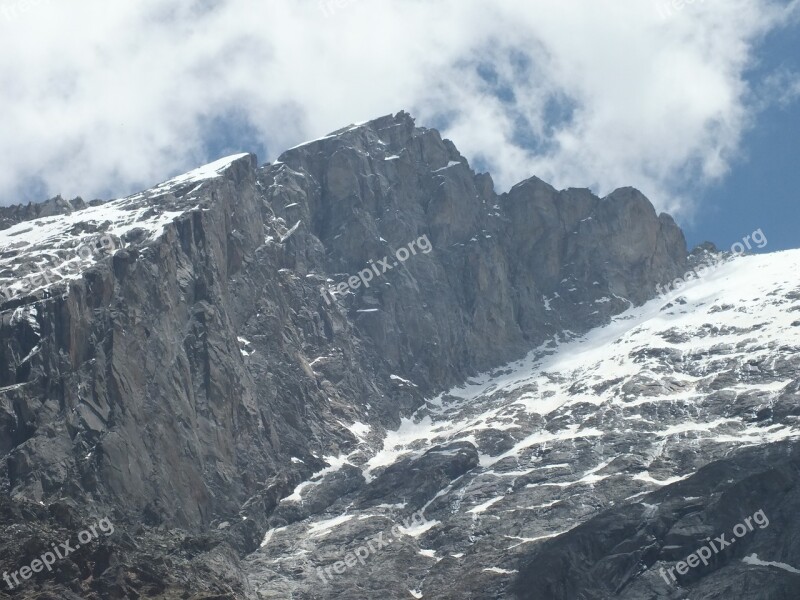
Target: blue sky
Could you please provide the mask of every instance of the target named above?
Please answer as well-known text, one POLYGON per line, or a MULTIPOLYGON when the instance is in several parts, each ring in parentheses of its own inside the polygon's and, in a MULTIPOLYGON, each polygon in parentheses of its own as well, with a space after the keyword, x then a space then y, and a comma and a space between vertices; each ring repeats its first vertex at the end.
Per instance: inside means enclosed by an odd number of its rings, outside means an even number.
POLYGON ((471 0, 385 0, 380 3, 333 0, 224 0, 143 0, 114 3, 92 0, 71 3, 0 0, 0 206, 58 195, 91 199, 121 197, 228 154, 252 150, 264 161, 273 160, 285 149, 353 123, 406 109, 420 125, 439 128, 477 168, 492 173, 499 192, 534 174, 560 188, 586 186, 602 196, 623 185, 638 187, 662 210, 672 213, 685 230, 690 246, 709 239, 724 249, 760 227, 769 238, 768 251, 798 246, 800 86, 800 0, 696 0, 666 14, 660 8, 665 0, 471 0), (71 35, 63 36, 63 22, 71 23, 71 35))
MULTIPOLYGON (((772 105, 761 114, 752 130, 745 135, 742 145, 743 156, 732 165, 730 174, 719 184, 699 193, 698 212, 694 221, 683 224, 688 243, 693 246, 706 240, 714 241, 721 248, 726 249, 752 231, 761 228, 769 241, 764 251, 773 251, 800 247, 800 97, 784 106, 772 105)), ((800 28, 792 28, 777 31, 768 37, 760 49, 761 64, 747 75, 755 87, 777 69, 781 68, 800 73, 800 28)))

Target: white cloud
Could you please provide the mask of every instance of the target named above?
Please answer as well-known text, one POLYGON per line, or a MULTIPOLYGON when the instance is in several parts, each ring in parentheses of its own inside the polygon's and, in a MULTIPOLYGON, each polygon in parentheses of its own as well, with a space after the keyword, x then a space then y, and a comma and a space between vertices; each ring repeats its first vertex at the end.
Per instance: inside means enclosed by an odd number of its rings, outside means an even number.
POLYGON ((386 0, 380 3, 357 0, 290 0, 260 1, 82 0, 66 3, 42 0, 0 0, 0 203, 15 203, 39 179, 39 194, 92 197, 131 192, 216 157, 207 155, 209 121, 246 126, 252 132, 237 150, 251 150, 256 140, 269 149, 269 160, 288 147, 351 123, 407 108, 423 126, 446 122, 445 132, 469 158, 487 166, 502 189, 533 174, 560 186, 590 186, 602 194, 622 185, 636 185, 663 208, 688 214, 692 206, 682 197, 692 186, 724 176, 758 105, 743 78, 762 36, 797 13, 798 0, 789 8, 769 0, 696 0, 664 18, 662 0, 386 0))

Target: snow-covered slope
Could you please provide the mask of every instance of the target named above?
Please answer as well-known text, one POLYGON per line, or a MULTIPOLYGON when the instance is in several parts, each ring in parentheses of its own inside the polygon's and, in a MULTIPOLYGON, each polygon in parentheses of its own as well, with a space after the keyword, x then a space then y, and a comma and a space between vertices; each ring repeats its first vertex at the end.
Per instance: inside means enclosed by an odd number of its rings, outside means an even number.
POLYGON ((357 469, 369 484, 359 494, 345 495, 322 514, 269 532, 262 550, 252 558, 255 575, 274 589, 275 578, 304 576, 302 589, 336 589, 338 578, 325 583, 314 572, 342 555, 353 539, 363 539, 364 522, 376 522, 374 531, 387 530, 411 510, 422 510, 425 525, 398 537, 417 554, 385 550, 373 565, 407 574, 408 590, 422 590, 424 598, 442 596, 423 592, 466 570, 511 582, 528 545, 565 533, 605 508, 634 500, 653 490, 685 478, 737 448, 799 437, 800 424, 783 408, 790 385, 797 382, 800 350, 800 250, 731 259, 670 298, 662 297, 619 315, 607 326, 570 340, 556 339, 518 361, 432 399, 385 438, 380 449, 363 446, 348 456, 341 456, 312 482, 303 484, 283 503, 303 505, 310 489, 317 493, 348 468, 357 469), (474 446, 478 456, 428 499, 415 493, 414 473, 434 455, 462 456, 474 446), (392 501, 369 502, 391 488, 391 474, 404 480, 392 501), (324 522, 325 538, 313 535, 324 522))
POLYGON ((126 246, 126 236, 135 231, 139 242, 155 238, 163 231, 164 225, 197 206, 197 195, 204 183, 221 176, 229 166, 250 155, 239 154, 221 159, 160 184, 149 190, 127 197, 84 208, 67 214, 51 216, 22 222, 0 231, 0 287, 8 298, 37 292, 65 280, 77 278, 99 260, 114 250, 126 246))
POLYGON ((368 478, 378 467, 388 465, 409 452, 421 453, 426 445, 458 440, 478 442, 483 431, 503 431, 517 439, 534 414, 570 424, 553 434, 544 429, 518 440, 511 448, 498 455, 481 454, 481 467, 489 467, 525 458, 528 449, 541 443, 601 434, 601 430, 580 419, 588 411, 605 410, 620 411, 628 432, 641 431, 659 441, 681 436, 726 443, 759 443, 797 434, 793 423, 768 427, 731 418, 705 420, 702 414, 686 412, 683 421, 665 426, 653 411, 663 402, 675 406, 698 406, 711 392, 762 398, 765 407, 797 374, 789 371, 781 378, 782 361, 775 355, 781 349, 800 348, 800 250, 734 259, 704 279, 693 283, 669 301, 659 298, 617 316, 610 325, 569 341, 558 341, 532 352, 526 359, 472 380, 468 385, 438 396, 386 438, 385 446, 364 467, 368 478))

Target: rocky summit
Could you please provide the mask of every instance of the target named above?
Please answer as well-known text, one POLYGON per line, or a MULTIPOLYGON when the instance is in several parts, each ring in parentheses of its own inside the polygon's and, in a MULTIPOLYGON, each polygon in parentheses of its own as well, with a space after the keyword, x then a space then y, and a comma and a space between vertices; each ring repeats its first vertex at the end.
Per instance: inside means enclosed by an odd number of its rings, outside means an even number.
POLYGON ((595 600, 713 599, 794 600, 800 597, 800 445, 800 251, 731 257, 708 245, 689 253, 681 229, 636 189, 622 188, 601 199, 586 189, 557 190, 535 176, 498 195, 489 174, 475 172, 453 143, 401 113, 350 126, 287 151, 276 162, 260 166, 252 154, 233 155, 121 200, 83 202, 81 198, 0 209, 0 526, 0 597, 51 599, 496 599, 595 600), (704 273, 665 296, 662 289, 699 265, 704 273))

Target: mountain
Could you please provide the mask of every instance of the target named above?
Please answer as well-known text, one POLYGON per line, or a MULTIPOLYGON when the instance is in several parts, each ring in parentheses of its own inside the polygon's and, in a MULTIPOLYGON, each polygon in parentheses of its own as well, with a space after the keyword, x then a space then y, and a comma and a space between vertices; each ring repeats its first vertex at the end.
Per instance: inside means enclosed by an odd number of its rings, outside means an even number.
POLYGON ((583 189, 558 190, 534 177, 498 196, 489 174, 476 174, 451 142, 402 113, 343 129, 287 151, 273 164, 260 165, 250 153, 225 158, 125 199, 5 209, 0 237, 0 453, 0 522, 9 533, 0 544, 2 570, 16 573, 59 542, 104 519, 115 529, 3 593, 16 597, 99 598, 684 598, 716 598, 722 586, 752 598, 796 598, 799 562, 792 521, 798 383, 798 252, 732 259, 707 248, 688 254, 681 229, 634 188, 623 188, 602 199, 583 189), (734 519, 763 510, 771 521, 705 567, 669 581, 660 574, 734 519), (656 290, 702 263, 712 264, 711 273, 665 299, 656 290))

